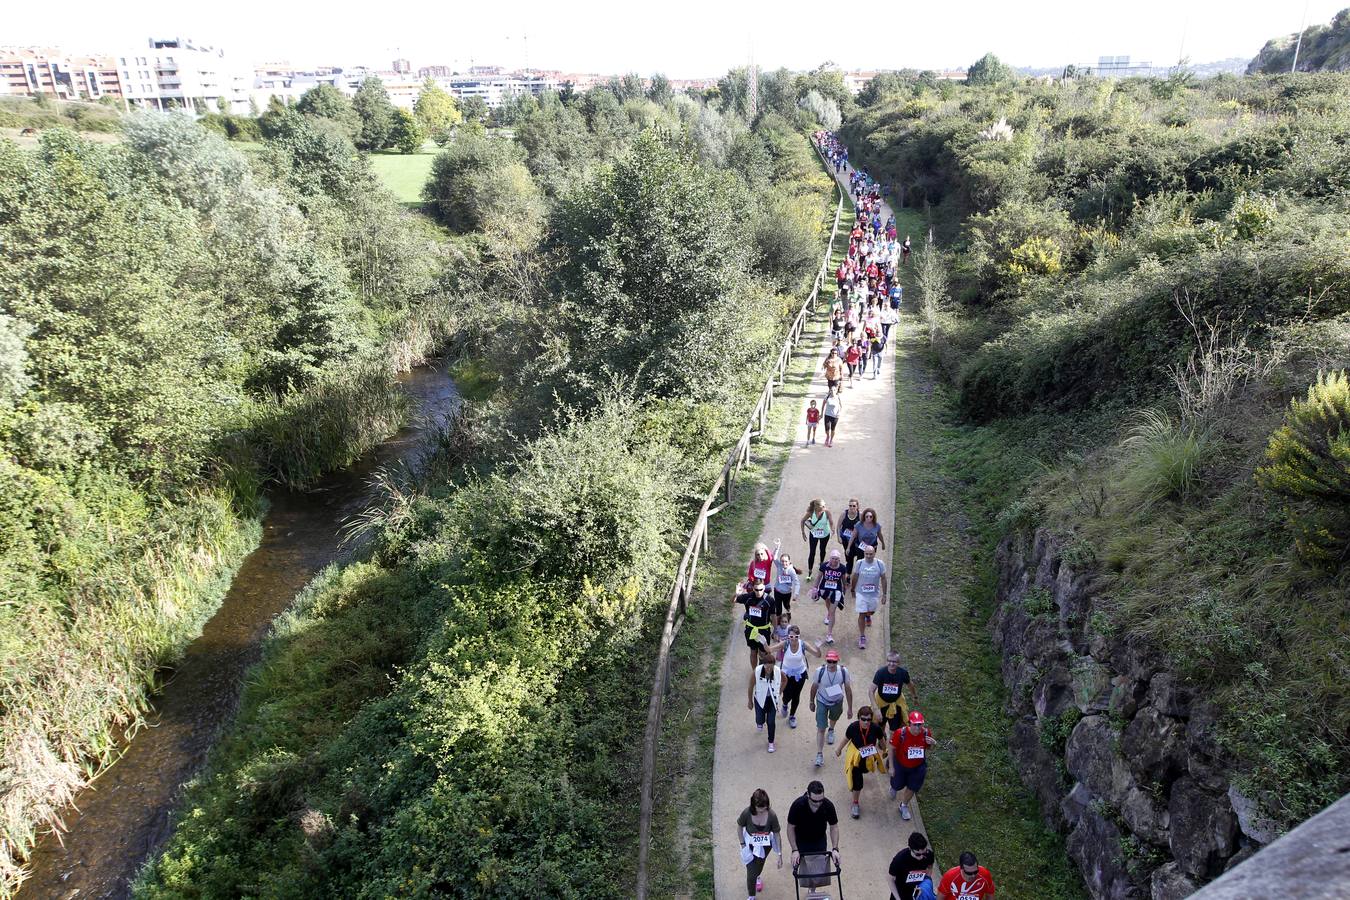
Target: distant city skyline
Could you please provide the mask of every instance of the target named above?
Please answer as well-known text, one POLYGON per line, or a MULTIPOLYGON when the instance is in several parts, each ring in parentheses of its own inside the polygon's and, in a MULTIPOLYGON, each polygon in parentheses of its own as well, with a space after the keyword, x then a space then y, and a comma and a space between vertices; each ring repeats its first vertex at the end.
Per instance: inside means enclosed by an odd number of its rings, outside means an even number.
POLYGON ((1255 56, 1267 39, 1296 31, 1302 24, 1324 24, 1350 0, 1309 0, 1305 23, 1301 4, 1235 4, 1221 0, 1139 0, 1135 3, 1087 7, 1078 0, 1049 0, 1020 4, 979 2, 957 5, 898 5, 879 20, 860 14, 832 14, 825 29, 821 5, 797 2, 734 4, 689 0, 661 14, 611 0, 574 4, 518 3, 505 23, 492 3, 457 9, 417 0, 384 7, 398 14, 379 19, 366 7, 348 14, 340 5, 237 0, 228 7, 150 0, 127 8, 73 0, 59 6, 11 5, 0 33, 0 45, 53 45, 72 53, 114 53, 145 44, 149 37, 186 37, 219 47, 248 65, 284 61, 299 66, 324 64, 389 69, 396 58, 409 60, 413 68, 439 64, 466 70, 471 64, 578 72, 662 74, 681 79, 715 76, 752 59, 763 68, 810 69, 829 59, 847 70, 965 67, 988 51, 1013 65, 1040 67, 1094 63, 1099 56, 1126 55, 1164 67, 1184 56, 1196 63, 1255 56))

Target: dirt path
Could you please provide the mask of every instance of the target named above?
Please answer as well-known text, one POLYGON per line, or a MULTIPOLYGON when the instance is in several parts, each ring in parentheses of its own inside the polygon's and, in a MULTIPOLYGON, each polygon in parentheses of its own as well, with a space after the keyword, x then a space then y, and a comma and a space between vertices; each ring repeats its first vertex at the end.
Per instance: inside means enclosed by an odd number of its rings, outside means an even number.
MULTIPOLYGON (((815 768, 816 732, 804 692, 796 730, 780 718, 774 755, 766 752, 765 734, 756 730, 753 713, 747 708, 749 662, 738 608, 727 613, 729 627, 723 663, 713 778, 713 822, 716 895, 720 898, 746 897, 745 870, 739 860, 735 821, 756 788, 765 788, 784 827, 789 806, 812 779, 820 779, 839 813, 841 862, 848 896, 884 896, 886 868, 912 826, 902 824, 883 777, 868 775, 861 798, 862 818, 849 818, 849 793, 833 746, 825 745, 825 767, 815 768)), ((784 468, 778 492, 764 519, 760 539, 770 545, 779 538, 799 568, 806 569, 807 548, 798 525, 812 497, 821 497, 837 518, 846 509, 849 498, 859 498, 862 508, 875 507, 888 548, 877 556, 891 566, 895 492, 895 421, 894 351, 887 348, 879 378, 869 374, 843 390, 844 405, 834 446, 826 449, 822 427, 817 445, 805 446, 804 402, 798 413, 796 444, 784 468)), ((859 650, 852 600, 837 615, 834 646, 855 681, 853 710, 869 701, 872 675, 883 664, 889 643, 888 606, 880 607, 865 650, 859 650)), ((794 607, 794 620, 808 641, 824 639, 823 605, 811 602, 805 591, 794 607)), ((789 867, 778 870, 772 857, 764 872, 764 898, 795 896, 789 867)), ((812 348, 819 363, 808 395, 822 401, 826 390, 819 367, 829 346, 826 335, 812 348)), ((916 804, 914 828, 923 828, 916 804)), ((840 740, 846 723, 841 720, 837 733, 840 740)))

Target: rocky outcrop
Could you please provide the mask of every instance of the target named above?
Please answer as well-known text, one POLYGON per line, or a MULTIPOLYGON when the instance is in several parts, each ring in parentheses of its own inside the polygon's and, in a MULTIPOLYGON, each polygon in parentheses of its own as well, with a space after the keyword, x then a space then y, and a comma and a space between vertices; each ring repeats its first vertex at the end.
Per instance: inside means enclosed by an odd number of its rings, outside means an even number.
POLYGON ((992 638, 1002 653, 1002 675, 1009 690, 1008 713, 1015 719, 1009 748, 1025 782, 1035 794, 1046 822, 1067 835, 1066 844, 1094 898, 1123 900, 1179 900, 1276 837, 1257 806, 1229 783, 1229 761, 1216 737, 1216 711, 1165 667, 1165 662, 1138 636, 1112 634, 1099 610, 1106 584, 1095 572, 1069 563, 1060 542, 1046 530, 1007 537, 998 548, 998 609, 991 623, 992 638))

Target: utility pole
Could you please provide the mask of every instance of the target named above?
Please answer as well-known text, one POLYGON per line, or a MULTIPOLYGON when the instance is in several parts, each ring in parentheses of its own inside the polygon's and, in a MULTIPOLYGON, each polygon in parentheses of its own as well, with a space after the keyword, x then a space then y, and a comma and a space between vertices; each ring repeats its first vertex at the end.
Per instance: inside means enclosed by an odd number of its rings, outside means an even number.
POLYGON ((1306 29, 1306 25, 1308 10, 1308 0, 1305 0, 1305 5, 1302 19, 1296 42, 1295 51, 1290 71, 1293 75, 1297 70, 1297 63, 1301 48, 1301 43, 1303 34, 1306 29))

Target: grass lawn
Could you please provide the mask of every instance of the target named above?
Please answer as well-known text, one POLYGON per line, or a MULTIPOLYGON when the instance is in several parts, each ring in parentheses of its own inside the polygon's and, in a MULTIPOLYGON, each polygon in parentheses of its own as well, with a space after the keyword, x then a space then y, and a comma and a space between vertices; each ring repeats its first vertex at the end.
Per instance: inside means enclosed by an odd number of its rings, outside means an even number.
POLYGON ((383 151, 371 153, 369 157, 372 168, 383 184, 406 206, 420 206, 422 189, 429 176, 434 158, 438 150, 434 144, 426 143, 419 152, 412 154, 403 154, 396 151, 383 151))

